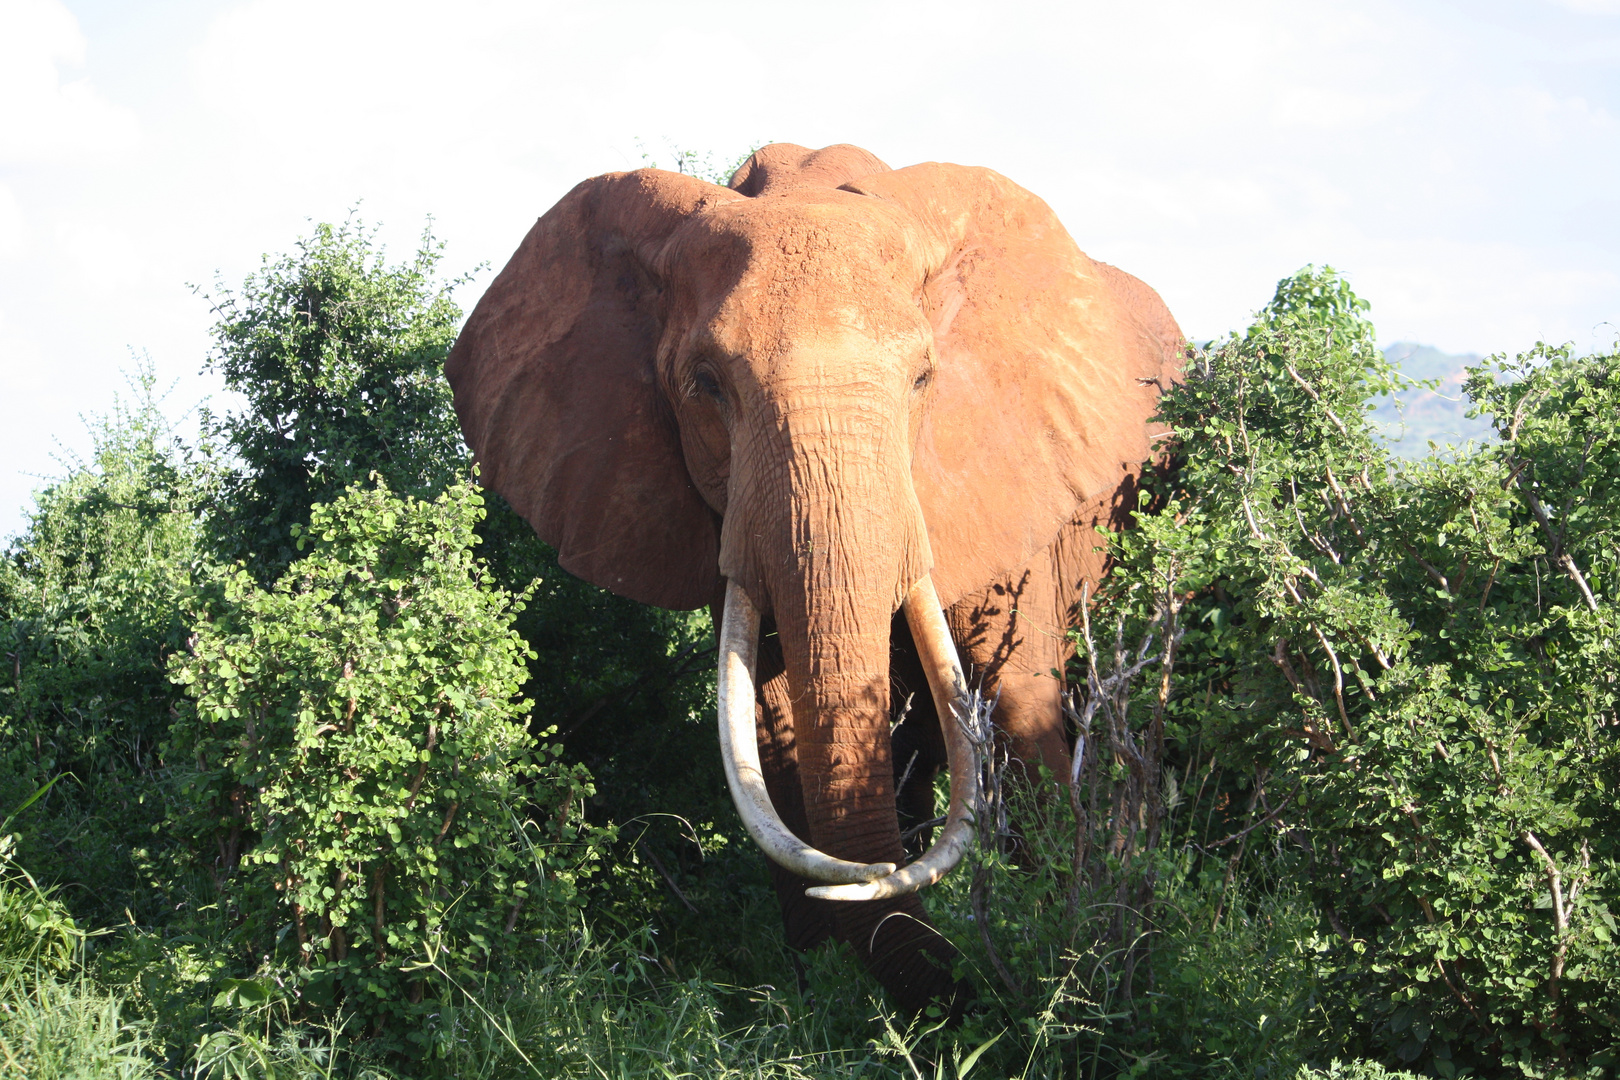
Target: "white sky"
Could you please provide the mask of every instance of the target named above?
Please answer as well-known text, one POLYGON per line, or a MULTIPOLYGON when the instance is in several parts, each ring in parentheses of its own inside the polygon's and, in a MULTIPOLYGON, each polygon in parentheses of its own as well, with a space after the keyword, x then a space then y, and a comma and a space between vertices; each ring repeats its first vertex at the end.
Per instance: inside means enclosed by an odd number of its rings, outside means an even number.
MULTIPOLYGON (((339 220, 358 200, 400 258, 433 214, 451 272, 504 261, 533 220, 580 178, 641 163, 637 139, 668 162, 667 143, 728 158, 758 141, 857 142, 896 167, 928 159, 992 166, 1046 198, 1088 253, 1128 269, 1159 289, 1191 337, 1210 337, 1243 324, 1280 278, 1308 261, 1338 266, 1369 301, 1384 341, 1415 340, 1453 352, 1521 349, 1541 337, 1592 349, 1612 344, 1620 318, 1620 0, 1036 2, 588 3, 325 0, 0 0, 0 536, 16 530, 37 477, 60 472, 52 451, 87 447, 80 414, 107 411, 134 349, 148 351, 183 409, 216 388, 199 370, 208 345, 209 308, 186 284, 238 283, 264 253, 285 253, 313 220, 339 220)), ((489 275, 461 294, 470 308, 489 275)))

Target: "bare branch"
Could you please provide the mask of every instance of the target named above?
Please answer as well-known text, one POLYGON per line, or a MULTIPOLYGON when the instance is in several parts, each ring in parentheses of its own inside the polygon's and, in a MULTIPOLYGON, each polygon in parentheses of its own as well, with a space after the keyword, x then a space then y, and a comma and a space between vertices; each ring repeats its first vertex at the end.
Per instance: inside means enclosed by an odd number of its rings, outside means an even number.
POLYGON ((688 910, 695 914, 699 914, 698 910, 686 897, 662 862, 639 838, 636 843, 636 847, 665 882, 672 892, 688 910))
POLYGON ((1343 687, 1343 673, 1337 654, 1320 628, 1313 624, 1312 628, 1322 646, 1329 656, 1335 675, 1334 691, 1338 710, 1348 738, 1353 743, 1358 741, 1348 716, 1344 700, 1343 687))
POLYGON ((1413 546, 1402 539, 1400 544, 1418 564, 1445 592, 1449 598, 1454 598, 1454 591, 1446 576, 1435 567, 1421 557, 1413 546))
POLYGON ((925 830, 939 827, 947 821, 946 817, 942 815, 912 826, 901 833, 902 844, 919 835, 925 830))
POLYGON ((1555 927, 1561 936, 1567 929, 1567 913, 1564 906, 1562 886, 1562 876, 1555 862, 1532 831, 1524 830, 1521 834, 1521 839, 1537 853, 1543 862, 1552 893, 1555 927))
POLYGON ((1204 850, 1212 850, 1241 839, 1256 829, 1276 819, 1288 806, 1297 792, 1298 788, 1288 794, 1278 807, 1268 813, 1263 817, 1239 831, 1212 843, 1204 846, 1204 850))
POLYGON ((1004 838, 1008 835, 1006 801, 1002 783, 1003 768, 1006 762, 1005 751, 997 748, 992 718, 999 698, 986 700, 977 686, 968 695, 966 715, 959 718, 963 730, 970 741, 980 774, 978 803, 974 808, 973 820, 980 853, 970 885, 970 904, 983 946, 999 978, 1017 998, 1025 997, 1024 987, 1002 958, 991 936, 989 914, 991 875, 987 853, 1004 851, 1004 838))
POLYGON ((1530 508, 1544 529, 1552 546, 1552 550, 1549 554, 1553 561, 1561 565, 1577 586, 1590 610, 1595 614, 1599 611, 1598 604, 1584 577, 1576 565, 1572 556, 1564 549, 1563 540, 1553 528, 1549 514, 1532 488, 1525 484, 1521 474, 1517 482, 1520 490, 1530 508))
MULTIPOLYGON (((1555 861, 1532 831, 1525 829, 1520 835, 1522 840, 1536 852, 1542 860, 1551 891, 1555 926, 1558 942, 1549 974, 1549 993, 1555 1000, 1558 995, 1559 982, 1563 973, 1567 956, 1568 943, 1567 936, 1570 910, 1566 906, 1563 893, 1563 877, 1555 861)), ((1587 848, 1583 842, 1583 855, 1587 848)))
POLYGON ((1330 466, 1326 466, 1326 479, 1336 499, 1339 511, 1349 523, 1358 538, 1363 538, 1363 531, 1349 507, 1348 499, 1338 482, 1330 466))
POLYGON ((1495 578, 1502 561, 1501 557, 1496 557, 1491 570, 1484 590, 1481 598, 1478 610, 1483 612, 1487 601, 1494 584, 1495 578))

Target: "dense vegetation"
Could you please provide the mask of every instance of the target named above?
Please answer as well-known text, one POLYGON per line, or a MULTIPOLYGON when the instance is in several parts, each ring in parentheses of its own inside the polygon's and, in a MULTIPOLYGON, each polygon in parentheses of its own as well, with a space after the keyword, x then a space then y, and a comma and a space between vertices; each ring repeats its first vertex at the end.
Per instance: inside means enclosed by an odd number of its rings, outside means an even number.
POLYGON ((1175 433, 1082 632, 1070 711, 1080 753, 1066 801, 990 784, 975 861, 927 895, 980 1000, 960 1027, 904 1023, 838 949, 796 960, 784 950, 766 877, 727 804, 710 730, 712 637, 706 617, 647 610, 571 580, 510 509, 472 484, 439 369, 461 317, 431 236, 398 266, 353 222, 315 232, 234 291, 216 286, 214 366, 245 403, 188 447, 173 435, 148 369, 95 432, 95 453, 43 489, 0 571, 0 1076, 1383 1076, 1385 1067, 1441 1076, 1607 1076, 1620 1038, 1620 972, 1611 938, 1620 836, 1614 800, 1620 562, 1620 359, 1545 347, 1473 368, 1466 393, 1497 438, 1444 456, 1399 461, 1380 442, 1368 403, 1403 383, 1376 346, 1364 305, 1335 273, 1308 268, 1285 280, 1249 329, 1199 351, 1162 408, 1175 433))
POLYGON ((1115 538, 1116 565, 1089 623, 1090 657, 1074 720, 1093 750, 1082 760, 1070 804, 1039 813, 1049 876, 1012 874, 1000 911, 1063 910, 1062 919, 1004 919, 984 950, 1000 952, 1003 991, 1030 1007, 1053 985, 1045 1007, 1108 1032, 1124 1056, 1163 1054, 1154 1071, 1203 1057, 1285 1068, 1332 1051, 1440 1075, 1608 1075, 1620 1030, 1620 968, 1612 939, 1620 822, 1615 810, 1620 506, 1611 478, 1620 467, 1620 387, 1615 356, 1578 358, 1548 346, 1475 367, 1466 390, 1498 439, 1453 457, 1395 461, 1371 431, 1367 401, 1399 380, 1375 346, 1364 305, 1331 270, 1286 278, 1253 327, 1200 353, 1160 411, 1175 430, 1169 467, 1151 477, 1135 529, 1115 538), (1098 1023, 1094 1001, 1119 1020, 1098 1023))

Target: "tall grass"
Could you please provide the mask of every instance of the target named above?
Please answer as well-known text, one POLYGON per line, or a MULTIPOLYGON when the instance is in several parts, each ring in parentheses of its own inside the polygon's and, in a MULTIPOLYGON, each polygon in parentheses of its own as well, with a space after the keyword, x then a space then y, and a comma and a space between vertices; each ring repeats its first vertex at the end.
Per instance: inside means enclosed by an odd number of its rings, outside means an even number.
MULTIPOLYGON (((0 888, 0 1078, 184 1078, 188 1080, 388 1080, 410 1076, 469 1078, 763 1078, 787 1080, 833 1077, 969 1080, 973 1077, 1201 1076, 1314 1080, 1393 1080, 1400 1076, 1364 1064, 1306 1067, 1300 1051, 1324 1044, 1304 960, 1314 922, 1307 908, 1284 889, 1255 889, 1185 869, 1168 877, 1160 893, 1154 984, 1133 1014, 1110 999, 1118 954, 1070 955, 1030 982, 1030 996, 1015 1001, 984 977, 981 1006, 961 1029, 907 1025, 883 1008, 872 984, 847 952, 827 946, 805 958, 798 980, 780 956, 787 985, 734 985, 695 965, 680 978, 649 925, 613 937, 597 935, 587 926, 537 943, 525 965, 461 985, 429 1022, 429 1054, 413 1062, 381 1057, 355 1024, 298 1020, 286 1000, 234 1000, 181 954, 199 942, 157 942, 135 933, 147 975, 175 983, 163 992, 194 1001, 170 1012, 151 987, 128 994, 103 988, 85 971, 82 935, 57 901, 9 864, 0 888)), ((1015 911, 1041 885, 1034 874, 1003 865, 996 868, 998 899, 1015 911)), ((964 878, 956 893, 940 891, 940 921, 961 942, 975 939, 951 921, 972 911, 964 878)), ((971 947, 964 963, 984 967, 971 947)), ((769 922, 748 932, 771 936, 769 922)))
POLYGON ((78 1080, 92 1077, 119 1080, 155 1076, 145 1025, 125 1021, 121 999, 100 989, 84 975, 80 963, 85 936, 62 903, 11 860, 15 836, 0 836, 0 1077, 36 1080, 78 1080))
POLYGON ((469 989, 462 1007, 439 1016, 439 1062, 447 1075, 462 1077, 674 1077, 761 1078, 860 1077, 893 1075, 881 1054, 854 1033, 869 1025, 876 1006, 848 995, 850 970, 846 958, 828 953, 811 966, 808 992, 728 985, 697 974, 682 981, 669 977, 654 958, 651 937, 645 930, 616 941, 599 941, 583 929, 571 940, 556 946, 543 963, 512 978, 469 989), (822 1011, 813 1006, 816 998, 833 1006, 822 1011))
POLYGON ((0 1077, 39 1080, 141 1080, 159 1075, 153 1047, 143 1024, 128 1022, 122 1014, 123 1004, 120 998, 103 990, 82 974, 66 978, 40 971, 37 978, 15 973, 0 979, 0 1077))

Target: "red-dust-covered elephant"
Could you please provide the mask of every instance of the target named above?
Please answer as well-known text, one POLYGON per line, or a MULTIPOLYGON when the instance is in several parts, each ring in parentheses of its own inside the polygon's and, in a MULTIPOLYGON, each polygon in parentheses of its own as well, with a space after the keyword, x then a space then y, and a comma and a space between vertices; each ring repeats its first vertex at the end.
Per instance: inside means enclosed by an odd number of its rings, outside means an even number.
POLYGON ((747 828, 769 857, 791 944, 805 949, 830 936, 848 942, 904 1009, 953 995, 949 946, 929 925, 914 891, 946 873, 967 847, 976 767, 953 768, 951 810, 932 847, 906 867, 900 821, 932 817, 932 777, 950 758, 966 762, 959 724, 937 721, 962 702, 962 661, 996 705, 995 720, 1015 758, 1068 772, 1058 678, 1069 649, 1064 634, 1082 586, 1103 571, 1094 525, 1118 521, 1133 500, 1134 469, 1149 456, 1157 393, 1177 375, 1182 335, 1157 293, 1133 277, 1083 254, 1044 202, 992 170, 931 162, 893 170, 860 148, 771 145, 756 152, 724 186, 651 168, 585 180, 538 220, 476 307, 445 365, 463 428, 488 484, 524 515, 571 573, 632 599, 679 610, 713 605, 720 641, 721 742, 733 795, 747 828), (891 717, 910 698, 912 711, 891 736, 891 717))

